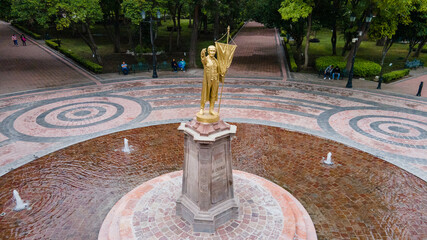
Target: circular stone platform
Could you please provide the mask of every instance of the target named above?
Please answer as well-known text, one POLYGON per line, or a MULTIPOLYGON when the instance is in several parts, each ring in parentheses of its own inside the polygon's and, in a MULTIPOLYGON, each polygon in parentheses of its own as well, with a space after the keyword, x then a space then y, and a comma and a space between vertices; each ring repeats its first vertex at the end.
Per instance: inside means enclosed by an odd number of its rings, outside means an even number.
POLYGON ((239 200, 239 219, 230 221, 219 227, 214 234, 193 232, 191 226, 175 214, 175 201, 180 196, 182 183, 182 171, 174 172, 160 176, 144 183, 131 191, 118 201, 110 211, 103 223, 99 233, 98 240, 139 239, 317 239, 315 229, 311 219, 307 212, 299 202, 289 193, 279 186, 265 179, 249 173, 233 170, 234 184, 235 193, 239 200))

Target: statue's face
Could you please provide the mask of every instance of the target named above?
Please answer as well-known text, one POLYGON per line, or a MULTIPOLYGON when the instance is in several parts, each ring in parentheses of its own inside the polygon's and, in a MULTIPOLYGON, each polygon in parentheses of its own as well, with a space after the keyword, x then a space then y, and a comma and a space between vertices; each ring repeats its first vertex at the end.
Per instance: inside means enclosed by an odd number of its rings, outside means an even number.
POLYGON ((214 57, 216 52, 216 48, 212 46, 208 47, 208 53, 210 57, 214 57))

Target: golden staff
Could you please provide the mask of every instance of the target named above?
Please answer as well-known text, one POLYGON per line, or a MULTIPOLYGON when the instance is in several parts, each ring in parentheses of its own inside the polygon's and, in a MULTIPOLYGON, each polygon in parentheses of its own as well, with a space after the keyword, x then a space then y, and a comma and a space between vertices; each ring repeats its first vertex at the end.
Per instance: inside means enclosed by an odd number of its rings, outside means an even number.
MULTIPOLYGON (((221 103, 222 98, 223 88, 225 80, 224 78, 223 80, 221 90, 220 98, 219 103, 218 110, 218 114, 219 116, 221 103)), ((226 44, 228 44, 229 40, 230 25, 229 27, 228 25, 227 30, 227 40, 226 44)), ((225 72, 223 77, 225 78, 225 72)))

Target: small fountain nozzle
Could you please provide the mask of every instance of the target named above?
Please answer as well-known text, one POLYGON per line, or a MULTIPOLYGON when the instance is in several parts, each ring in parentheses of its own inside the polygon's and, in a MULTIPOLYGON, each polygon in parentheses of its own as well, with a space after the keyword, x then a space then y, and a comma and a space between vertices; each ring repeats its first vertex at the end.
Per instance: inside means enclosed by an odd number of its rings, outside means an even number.
POLYGON ((323 163, 324 163, 328 165, 332 165, 333 163, 331 157, 332 153, 330 151, 327 155, 327 157, 325 161, 323 156, 323 159, 322 157, 323 163))
POLYGON ((13 196, 16 202, 16 204, 15 208, 12 209, 15 211, 20 211, 26 209, 30 208, 28 203, 24 203, 20 196, 19 195, 18 191, 17 190, 13 190, 13 196))

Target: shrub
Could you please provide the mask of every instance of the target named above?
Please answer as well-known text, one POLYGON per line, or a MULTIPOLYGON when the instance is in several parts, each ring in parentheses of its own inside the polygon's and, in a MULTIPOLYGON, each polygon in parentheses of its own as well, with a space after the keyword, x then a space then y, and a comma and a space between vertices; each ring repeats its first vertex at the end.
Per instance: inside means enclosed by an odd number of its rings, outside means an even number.
POLYGON ((152 51, 152 49, 150 47, 138 45, 135 48, 135 52, 139 54, 144 53, 151 53, 152 51))
POLYGON ((56 40, 45 40, 45 43, 50 47, 62 53, 87 69, 95 73, 102 73, 102 71, 103 67, 95 63, 85 59, 79 56, 63 47, 59 47, 59 45, 55 42, 54 41, 56 40))
POLYGON ((28 35, 34 38, 35 39, 42 39, 40 34, 35 33, 20 25, 15 23, 15 24, 12 25, 17 28, 23 32, 27 35, 28 35))
MULTIPOLYGON (((366 60, 360 59, 356 59, 354 66, 354 75, 356 76, 363 77, 367 77, 374 76, 379 74, 381 70, 381 66, 378 64, 374 62, 366 60)), ((342 59, 344 58, 337 56, 323 56, 325 57, 320 57, 315 60, 315 66, 318 71, 324 70, 327 66, 331 65, 338 66, 342 69, 345 69, 346 65, 347 62, 342 59)))
POLYGON ((399 70, 391 72, 384 74, 383 75, 383 82, 386 83, 391 82, 393 80, 401 78, 409 74, 410 70, 408 69, 402 69, 404 70, 399 70))
POLYGON ((291 71, 296 73, 298 68, 296 63, 292 52, 289 44, 287 44, 289 43, 285 44, 288 52, 290 63, 291 71))
POLYGON ((56 50, 58 50, 59 46, 57 43, 51 40, 45 40, 45 43, 50 47, 56 50))

